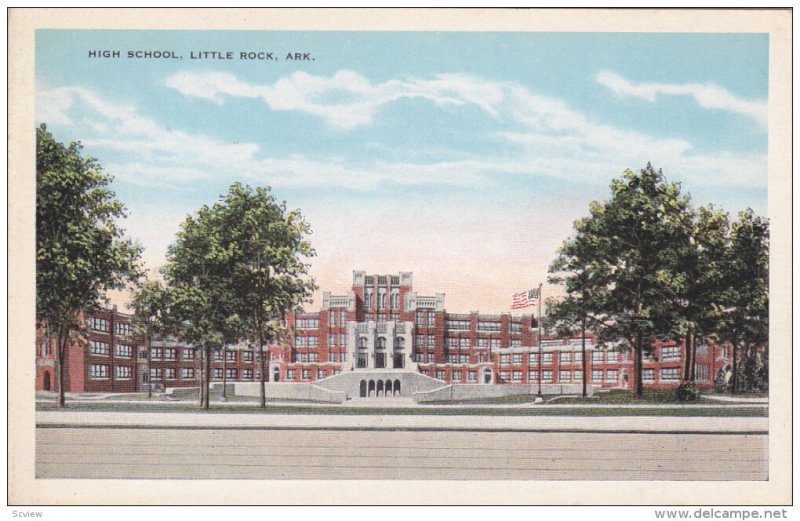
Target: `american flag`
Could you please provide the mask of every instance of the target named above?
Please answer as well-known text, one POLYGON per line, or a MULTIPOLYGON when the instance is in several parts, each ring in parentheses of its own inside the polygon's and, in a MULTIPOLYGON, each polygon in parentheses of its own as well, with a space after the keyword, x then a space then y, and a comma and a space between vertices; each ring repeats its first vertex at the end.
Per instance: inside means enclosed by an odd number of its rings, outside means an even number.
POLYGON ((522 308, 533 305, 537 305, 540 297, 540 289, 532 289, 519 293, 515 293, 513 296, 512 309, 522 308))

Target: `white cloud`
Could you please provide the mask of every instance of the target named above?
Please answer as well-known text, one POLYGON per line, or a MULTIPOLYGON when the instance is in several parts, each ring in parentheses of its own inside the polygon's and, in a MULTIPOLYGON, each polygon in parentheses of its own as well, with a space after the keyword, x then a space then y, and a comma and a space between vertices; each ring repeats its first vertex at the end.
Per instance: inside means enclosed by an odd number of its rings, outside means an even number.
POLYGON ((738 98, 727 90, 712 83, 701 84, 697 83, 678 84, 658 83, 633 83, 619 75, 609 71, 600 71, 595 78, 597 82, 607 87, 620 96, 641 98, 655 103, 657 95, 684 96, 691 96, 702 108, 724 110, 743 114, 753 118, 763 125, 767 122, 767 101, 749 101, 738 98))

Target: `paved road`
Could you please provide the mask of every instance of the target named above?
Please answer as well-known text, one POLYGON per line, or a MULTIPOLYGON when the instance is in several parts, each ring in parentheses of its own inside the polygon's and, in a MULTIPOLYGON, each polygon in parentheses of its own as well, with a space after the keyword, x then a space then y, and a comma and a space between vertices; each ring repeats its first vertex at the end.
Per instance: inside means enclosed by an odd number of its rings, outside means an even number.
POLYGON ((577 418, 389 417, 171 414, 75 416, 82 413, 37 413, 36 476, 40 478, 255 479, 326 479, 619 480, 767 480, 767 439, 765 418, 664 418, 648 423, 648 418, 577 418))

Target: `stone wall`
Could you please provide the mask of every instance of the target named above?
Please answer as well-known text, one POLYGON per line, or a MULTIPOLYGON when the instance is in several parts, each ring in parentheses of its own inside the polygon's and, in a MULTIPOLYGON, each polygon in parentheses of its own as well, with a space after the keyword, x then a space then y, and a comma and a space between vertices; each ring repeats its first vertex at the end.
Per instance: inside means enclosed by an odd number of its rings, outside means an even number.
MULTIPOLYGON (((270 382, 264 384, 267 400, 293 400, 332 403, 343 403, 346 398, 343 392, 332 391, 310 383, 270 382)), ((228 384, 234 386, 234 394, 237 396, 260 397, 259 383, 240 383, 228 384)))
MULTIPOLYGON (((510 396, 531 395, 536 395, 538 391, 537 385, 521 384, 487 385, 465 384, 452 384, 441 388, 428 391, 418 392, 413 395, 414 400, 419 403, 447 401, 477 400, 510 396)), ((582 384, 542 384, 542 395, 580 395, 582 391, 582 384)), ((587 394, 591 395, 594 389, 590 384, 587 388, 587 394)))
POLYGON ((448 385, 443 381, 412 371, 371 370, 367 371, 354 371, 342 373, 316 382, 316 385, 329 391, 345 393, 348 398, 360 398, 360 386, 362 380, 368 381, 388 380, 392 382, 399 381, 400 385, 400 391, 399 396, 411 396, 416 392, 433 390, 448 385))

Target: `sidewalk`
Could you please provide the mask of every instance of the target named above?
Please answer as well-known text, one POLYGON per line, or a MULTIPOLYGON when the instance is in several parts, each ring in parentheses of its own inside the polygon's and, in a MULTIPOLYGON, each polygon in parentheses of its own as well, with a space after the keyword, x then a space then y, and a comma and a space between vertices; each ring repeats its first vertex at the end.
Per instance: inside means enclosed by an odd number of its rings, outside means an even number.
POLYGON ((123 427, 143 429, 153 428, 224 429, 309 430, 366 430, 499 431, 644 433, 678 433, 682 434, 733 433, 766 434, 768 429, 768 418, 756 417, 586 417, 564 416, 451 416, 429 415, 398 416, 378 415, 328 415, 324 414, 306 415, 280 414, 263 415, 245 414, 212 414, 155 412, 55 411, 37 411, 35 416, 37 427, 123 427))
POLYGON ((764 397, 745 397, 739 396, 717 395, 704 395, 704 399, 705 398, 716 401, 727 403, 758 404, 768 404, 770 398, 764 397))

